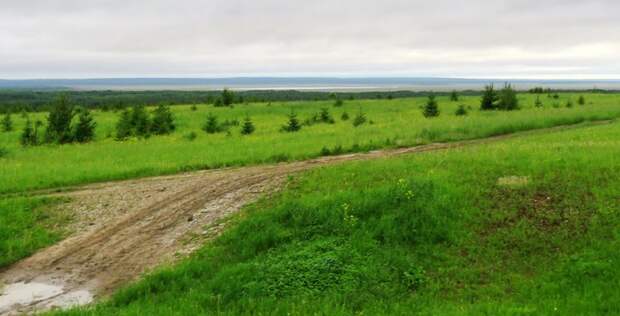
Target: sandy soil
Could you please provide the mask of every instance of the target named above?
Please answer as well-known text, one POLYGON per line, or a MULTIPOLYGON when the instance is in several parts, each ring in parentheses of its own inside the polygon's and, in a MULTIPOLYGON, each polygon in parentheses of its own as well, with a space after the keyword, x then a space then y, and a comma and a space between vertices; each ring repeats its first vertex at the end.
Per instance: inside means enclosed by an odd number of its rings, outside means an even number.
POLYGON ((496 141, 520 135, 553 131, 570 127, 555 128, 475 140, 442 144, 433 144, 416 147, 328 157, 299 162, 195 172, 178 175, 94 184, 72 189, 68 192, 52 194, 71 197, 71 202, 62 206, 76 217, 70 237, 17 263, 0 273, 0 283, 5 285, 0 296, 0 316, 87 303, 94 299, 107 295, 120 286, 136 279, 141 275, 156 267, 182 258, 218 234, 224 227, 228 216, 262 196, 276 192, 291 174, 325 165, 348 161, 370 159, 453 148, 496 141))

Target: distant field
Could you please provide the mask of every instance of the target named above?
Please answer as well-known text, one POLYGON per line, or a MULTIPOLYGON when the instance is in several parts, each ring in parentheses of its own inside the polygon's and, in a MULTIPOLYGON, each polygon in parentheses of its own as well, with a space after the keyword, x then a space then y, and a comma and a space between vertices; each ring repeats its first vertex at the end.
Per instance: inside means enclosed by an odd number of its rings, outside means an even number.
MULTIPOLYGON (((58 313, 64 315, 410 315, 614 315, 620 314, 619 226, 620 190, 620 123, 517 138, 491 144, 320 168, 293 179, 284 192, 247 208, 223 235, 177 266, 166 268, 119 292, 109 301, 90 308, 58 313)), ((524 119, 526 112, 494 115, 524 119)), ((546 109, 547 116, 565 112, 546 109)))
MULTIPOLYGON (((9 152, 0 162, 0 192, 4 193, 79 184, 88 182, 164 174, 189 170, 295 160, 319 156, 324 148, 339 152, 349 152, 391 147, 411 146, 426 143, 475 138, 524 130, 593 120, 612 119, 620 116, 620 96, 613 94, 584 94, 587 104, 583 106, 577 104, 578 94, 561 94, 558 100, 541 95, 544 108, 534 108, 534 94, 520 94, 522 110, 511 112, 479 112, 479 97, 462 97, 460 102, 450 102, 447 97, 438 97, 441 114, 438 118, 428 119, 423 117, 420 108, 427 98, 345 101, 344 107, 335 107, 328 101, 256 103, 237 105, 233 108, 217 108, 199 104, 194 112, 190 106, 174 106, 173 110, 178 128, 172 135, 118 142, 113 139, 118 113, 95 111, 94 115, 97 123, 97 138, 95 142, 83 145, 57 145, 22 148, 19 144, 19 134, 25 120, 14 114, 15 132, 0 133, 0 146, 9 152), (220 120, 243 120, 246 115, 251 117, 256 127, 256 132, 249 136, 240 136, 239 127, 232 127, 230 135, 223 134, 209 135, 200 130, 209 112, 217 115, 220 120), (287 122, 287 116, 293 109, 301 122, 322 108, 328 108, 336 124, 318 124, 304 128, 296 133, 282 133, 279 128, 287 122), (360 110, 367 115, 369 123, 353 128, 351 121, 360 110), (470 115, 459 118, 453 114, 460 103, 470 108, 470 115), (341 119, 343 112, 347 112, 350 118, 347 122, 341 119), (564 107, 569 98, 574 103, 572 108, 564 107), (191 141, 189 135, 192 131, 198 136, 191 141)), ((31 114, 31 119, 45 120, 46 113, 31 114)))

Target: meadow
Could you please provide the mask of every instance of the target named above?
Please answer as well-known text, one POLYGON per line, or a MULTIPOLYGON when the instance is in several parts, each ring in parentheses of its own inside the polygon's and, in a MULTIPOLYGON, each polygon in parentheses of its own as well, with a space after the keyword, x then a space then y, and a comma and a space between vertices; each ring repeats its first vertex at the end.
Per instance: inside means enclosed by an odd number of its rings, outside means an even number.
POLYGON ((617 315, 620 311, 620 273, 618 269, 620 238, 620 160, 620 124, 616 123, 521 137, 490 144, 325 167, 295 177, 283 192, 248 207, 233 219, 234 225, 221 236, 178 265, 165 268, 120 291, 106 302, 91 307, 56 313, 62 315, 344 315, 356 314, 377 315, 617 315))
MULTIPOLYGON (((479 111, 480 98, 476 96, 462 97, 459 102, 450 102, 447 97, 438 97, 441 116, 430 119, 423 117, 420 107, 426 103, 426 97, 385 100, 361 100, 345 101, 343 107, 334 107, 332 101, 253 103, 236 105, 232 108, 216 108, 211 105, 185 106, 171 107, 176 119, 177 130, 173 134, 142 139, 135 138, 122 142, 114 140, 115 128, 119 113, 94 111, 93 115, 97 124, 95 141, 87 144, 50 145, 23 148, 19 143, 19 135, 25 119, 13 114, 15 131, 0 134, 0 146, 5 152, 0 159, 0 193, 17 193, 35 189, 54 188, 85 183, 174 173, 193 170, 307 159, 331 152, 343 153, 376 149, 412 146, 428 143, 478 138, 524 130, 596 120, 612 119, 620 116, 620 97, 613 94, 585 94, 586 105, 578 105, 576 101, 580 94, 560 94, 559 100, 542 96, 543 108, 534 107, 534 94, 520 94, 521 111, 479 111), (208 113, 217 114, 219 121, 234 120, 242 121, 246 116, 250 116, 257 130, 251 135, 241 135, 238 127, 232 127, 231 133, 207 134, 201 130, 208 113), (328 108, 336 124, 317 124, 304 127, 297 133, 284 133, 279 130, 286 122, 291 111, 296 112, 301 122, 319 112, 323 108, 328 108), (358 127, 352 126, 352 120, 361 110, 369 121, 358 127), (468 116, 454 116, 457 106, 462 104, 470 108, 468 116), (351 117, 346 121, 340 119, 344 111, 351 117), (574 105, 570 109, 565 106, 569 99, 574 105)), ((45 121, 46 113, 30 114, 30 120, 45 121)))

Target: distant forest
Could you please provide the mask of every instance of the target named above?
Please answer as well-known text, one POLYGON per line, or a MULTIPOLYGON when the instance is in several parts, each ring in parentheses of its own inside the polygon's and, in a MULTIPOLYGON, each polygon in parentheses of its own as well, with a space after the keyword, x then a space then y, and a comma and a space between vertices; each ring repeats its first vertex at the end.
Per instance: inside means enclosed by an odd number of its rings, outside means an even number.
MULTIPOLYGON (((0 113, 9 112, 29 112, 46 111, 56 98, 61 94, 66 94, 74 105, 92 109, 115 110, 137 105, 163 105, 198 104, 214 104, 222 95, 222 91, 177 91, 173 90, 155 91, 115 91, 111 90, 101 91, 57 91, 45 90, 41 91, 31 90, 8 89, 4 90, 0 89, 0 113)), ((331 92, 287 90, 254 90, 250 91, 234 91, 232 103, 239 104, 254 102, 303 101, 371 99, 387 99, 426 96, 433 92, 395 91, 367 92, 331 92)), ((459 95, 481 95, 480 91, 466 90, 468 91, 458 91, 459 95)), ((439 96, 451 94, 449 92, 435 93, 439 96)), ((541 93, 544 91, 531 91, 531 93, 541 93)), ((545 94, 552 90, 544 89, 545 94)), ((597 92, 611 92, 601 90, 597 92)))

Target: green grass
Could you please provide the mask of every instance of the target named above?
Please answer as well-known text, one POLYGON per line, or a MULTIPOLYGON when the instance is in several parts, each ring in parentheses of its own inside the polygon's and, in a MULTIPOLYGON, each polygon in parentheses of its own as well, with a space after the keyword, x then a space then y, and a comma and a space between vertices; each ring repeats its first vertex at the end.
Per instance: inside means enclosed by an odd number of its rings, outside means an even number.
POLYGON ((620 272, 618 268, 620 239, 620 162, 619 123, 518 138, 492 144, 371 161, 355 162, 317 169, 293 179, 286 189, 274 198, 261 200, 234 218, 234 225, 220 237, 177 266, 162 269, 116 294, 107 302, 88 308, 58 313, 69 315, 235 315, 244 314, 267 315, 412 315, 614 315, 620 313, 620 272))
POLYGON ((41 248, 52 244, 60 240, 66 233, 64 226, 69 220, 68 215, 64 214, 60 211, 52 208, 63 200, 56 198, 27 198, 19 197, 17 198, 9 198, 0 200, 0 268, 4 267, 22 258, 26 257, 41 248))
MULTIPOLYGON (((90 182, 173 173, 190 170, 304 159, 319 156, 324 147, 330 150, 341 147, 344 152, 358 151, 389 147, 410 146, 432 142, 477 138, 523 130, 596 120, 620 117, 620 96, 612 94, 584 94, 588 103, 582 107, 576 104, 577 94, 561 94, 559 101, 542 95, 545 108, 534 108, 534 95, 522 94, 520 98, 523 110, 512 112, 478 112, 479 97, 464 97, 458 102, 449 102, 446 96, 438 98, 441 114, 439 118, 427 119, 423 117, 420 109, 426 98, 346 101, 344 107, 334 108, 331 102, 318 102, 260 103, 236 106, 232 109, 200 105, 196 112, 186 105, 172 108, 177 119, 178 130, 170 136, 154 137, 144 140, 136 139, 124 142, 113 141, 114 127, 118 114, 107 112, 94 112, 97 123, 97 141, 84 145, 42 146, 23 149, 19 144, 19 134, 25 120, 14 114, 16 132, 0 133, 0 148, 5 148, 6 154, 0 158, 0 193, 4 193, 80 184, 90 182), (209 135, 201 131, 208 112, 217 114, 220 120, 235 119, 241 120, 247 115, 251 116, 257 129, 254 135, 241 136, 237 126, 229 137, 225 134, 209 135), (292 108, 296 111, 302 121, 323 108, 328 106, 337 124, 320 124, 303 128, 299 133, 280 133, 280 129, 286 122, 292 108), (374 124, 366 124, 356 128, 352 127, 352 120, 360 107, 374 124), (453 114, 460 103, 472 107, 469 116, 459 118, 453 114), (347 121, 341 121, 340 116, 345 111, 352 117, 347 121), (563 106, 571 98, 576 105, 570 109, 563 106), (195 131, 198 137, 192 141, 186 136, 195 131), (552 107, 555 102, 559 108, 552 107)), ((45 113, 38 113, 30 118, 45 120, 45 113)))

